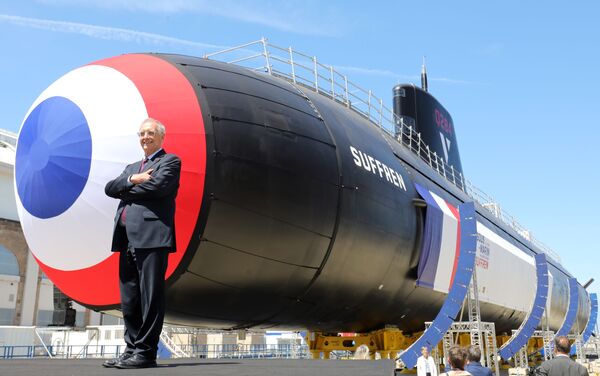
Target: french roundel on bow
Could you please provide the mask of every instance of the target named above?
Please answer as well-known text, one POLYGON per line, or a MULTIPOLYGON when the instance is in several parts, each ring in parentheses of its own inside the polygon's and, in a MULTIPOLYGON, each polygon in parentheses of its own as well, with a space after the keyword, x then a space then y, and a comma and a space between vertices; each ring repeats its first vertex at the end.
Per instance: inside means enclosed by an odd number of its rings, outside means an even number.
POLYGON ((163 149, 176 154, 182 159, 180 187, 176 202, 176 228, 177 252, 169 254, 168 279, 182 260, 196 226, 202 201, 206 162, 206 140, 201 111, 195 91, 183 74, 173 65, 155 56, 134 54, 107 59, 71 71, 49 86, 35 101, 28 112, 19 133, 15 165, 15 185, 19 217, 29 247, 41 268, 63 292, 78 302, 91 306, 105 307, 119 304, 118 271, 118 255, 110 252, 113 227, 118 200, 107 197, 104 192, 105 184, 120 174, 126 165, 141 159, 143 155, 136 133, 142 121, 149 116, 165 124, 167 132, 163 149))

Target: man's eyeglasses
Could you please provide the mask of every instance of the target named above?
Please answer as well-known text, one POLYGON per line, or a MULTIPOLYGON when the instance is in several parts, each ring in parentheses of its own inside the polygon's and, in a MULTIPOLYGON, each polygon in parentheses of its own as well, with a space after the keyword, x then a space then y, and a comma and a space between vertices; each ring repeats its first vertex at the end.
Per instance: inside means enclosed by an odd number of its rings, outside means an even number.
POLYGON ((156 134, 156 132, 154 131, 140 131, 142 132, 137 132, 137 135, 140 137, 148 136, 150 137, 154 137, 156 134))

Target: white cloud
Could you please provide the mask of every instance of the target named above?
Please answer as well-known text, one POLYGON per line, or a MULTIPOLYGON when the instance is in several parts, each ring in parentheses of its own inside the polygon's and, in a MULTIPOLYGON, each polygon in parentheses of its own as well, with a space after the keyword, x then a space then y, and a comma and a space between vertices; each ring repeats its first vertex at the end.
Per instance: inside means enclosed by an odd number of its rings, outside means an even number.
POLYGON ((396 79, 406 79, 410 80, 419 79, 419 76, 401 75, 389 70, 378 69, 370 68, 366 68, 351 66, 333 66, 336 70, 365 75, 377 76, 381 76, 388 77, 396 79))
POLYGON ((472 81, 448 78, 440 77, 428 77, 428 81, 439 82, 447 83, 451 84, 470 85, 478 85, 482 83, 478 82, 472 81))
POLYGON ((204 50, 209 49, 223 49, 228 47, 192 41, 151 33, 127 29, 101 26, 72 22, 23 17, 11 15, 0 14, 0 22, 10 23, 14 25, 45 30, 77 34, 83 35, 97 39, 112 40, 144 44, 157 44, 180 45, 191 47, 196 47, 204 50))
POLYGON ((319 11, 319 16, 309 15, 305 2, 289 1, 282 2, 278 1, 270 2, 251 0, 244 1, 226 0, 211 1, 205 0, 37 0, 45 4, 63 6, 81 6, 105 9, 115 11, 122 10, 135 12, 140 11, 150 13, 168 13, 172 14, 181 13, 199 13, 217 16, 267 27, 282 31, 306 35, 337 36, 341 34, 338 24, 339 11, 335 11, 323 3, 315 3, 319 11))
MULTIPOLYGON (((12 15, 0 14, 0 22, 3 22, 25 27, 61 32, 79 34, 98 39, 111 40, 143 44, 157 44, 178 45, 198 48, 204 50, 222 50, 230 47, 210 44, 182 39, 151 33, 128 29, 102 26, 72 22, 23 17, 12 15)), ((395 80, 419 81, 420 76, 414 75, 402 75, 389 70, 351 66, 333 66, 338 72, 361 75, 389 77, 395 80)), ((440 77, 430 77, 429 81, 463 85, 478 84, 471 81, 440 77)), ((172 2, 174 9, 179 9, 176 4, 188 2, 181 0, 172 2)), ((135 0, 123 1, 124 5, 131 3, 137 6, 139 2, 135 0)), ((168 6, 162 2, 149 2, 157 5, 168 6)), ((51 0, 55 2, 64 2, 72 0, 51 0)), ((113 4, 112 0, 106 3, 113 4)))
MULTIPOLYGON (((335 69, 342 72, 354 73, 362 75, 374 76, 378 76, 389 77, 397 80, 401 80, 420 81, 420 75, 403 75, 389 70, 369 68, 365 68, 352 66, 334 66, 335 69)), ((456 84, 467 85, 478 84, 477 82, 440 77, 433 77, 430 75, 428 75, 428 81, 435 82, 439 82, 451 84, 456 84)))

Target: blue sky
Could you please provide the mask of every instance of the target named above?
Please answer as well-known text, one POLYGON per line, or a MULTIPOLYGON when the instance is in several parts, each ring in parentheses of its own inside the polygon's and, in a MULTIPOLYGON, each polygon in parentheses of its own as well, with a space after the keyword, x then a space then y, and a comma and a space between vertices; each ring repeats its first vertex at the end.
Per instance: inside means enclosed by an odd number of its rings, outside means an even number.
POLYGON ((301 1, 81 0, 0 1, 0 83, 0 128, 17 131, 30 104, 52 82, 72 69, 98 59, 131 52, 171 52, 192 55, 199 55, 266 37, 274 44, 294 47, 338 68, 357 83, 390 102, 392 85, 402 82, 417 82, 423 55, 427 60, 430 92, 452 113, 465 174, 473 183, 492 196, 536 236, 560 254, 566 267, 584 284, 591 276, 597 279, 591 290, 600 293, 600 223, 597 218, 600 206, 595 197, 600 181, 597 151, 600 138, 600 33, 599 24, 600 2, 470 1, 301 1))

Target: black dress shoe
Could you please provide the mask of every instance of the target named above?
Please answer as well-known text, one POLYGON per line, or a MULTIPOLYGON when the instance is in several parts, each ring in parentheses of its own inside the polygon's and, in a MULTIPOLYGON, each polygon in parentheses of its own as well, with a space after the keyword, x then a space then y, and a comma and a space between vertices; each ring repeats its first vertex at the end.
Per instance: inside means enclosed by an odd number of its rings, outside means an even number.
POLYGON ((121 361, 125 360, 133 356, 133 355, 134 354, 125 352, 126 353, 121 354, 119 357, 107 360, 101 364, 105 367, 110 368, 114 368, 117 363, 121 361))
POLYGON ((115 367, 121 369, 130 369, 145 368, 156 367, 157 365, 155 360, 144 357, 137 354, 120 361, 115 364, 115 367))

